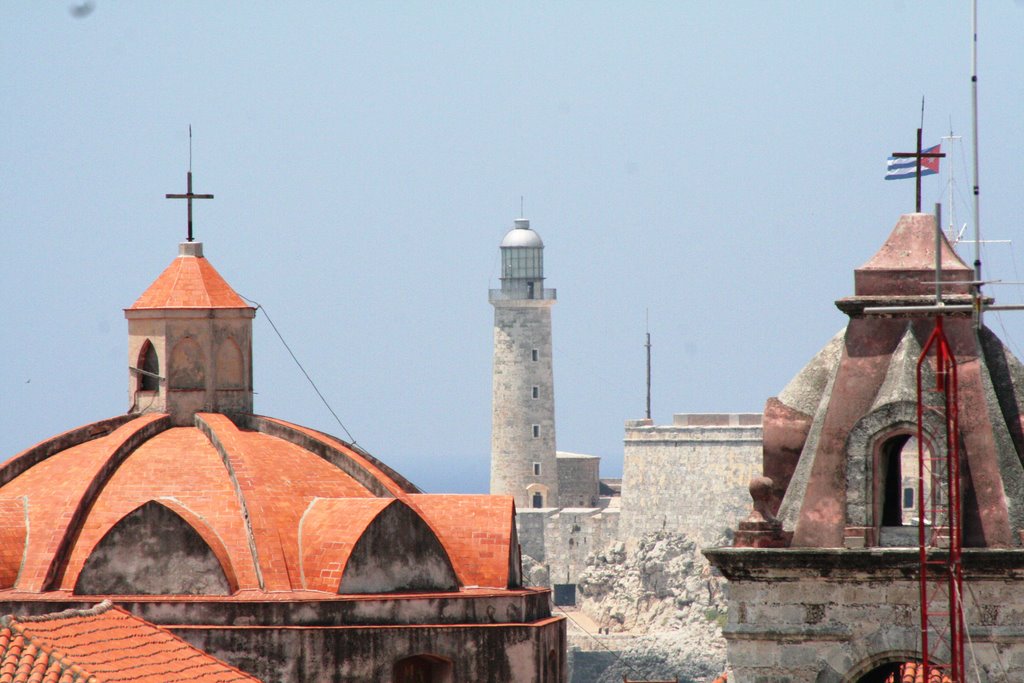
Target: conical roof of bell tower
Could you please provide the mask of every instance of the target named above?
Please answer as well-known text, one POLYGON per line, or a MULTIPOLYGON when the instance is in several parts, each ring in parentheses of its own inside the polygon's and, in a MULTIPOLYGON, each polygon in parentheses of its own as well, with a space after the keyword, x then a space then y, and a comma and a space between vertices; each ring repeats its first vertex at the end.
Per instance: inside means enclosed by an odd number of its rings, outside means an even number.
POLYGON ((213 309, 250 308, 217 271, 204 256, 201 242, 182 242, 179 248, 179 254, 135 302, 128 310, 157 309, 207 308, 213 309))

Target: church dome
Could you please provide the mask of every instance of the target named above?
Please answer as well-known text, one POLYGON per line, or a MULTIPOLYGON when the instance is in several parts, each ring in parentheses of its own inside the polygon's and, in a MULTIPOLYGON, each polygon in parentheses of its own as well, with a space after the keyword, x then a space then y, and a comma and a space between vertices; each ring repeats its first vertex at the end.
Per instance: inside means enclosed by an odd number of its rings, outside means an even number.
POLYGON ((193 426, 175 427, 167 415, 150 414, 115 417, 66 432, 26 450, 0 467, 0 589, 34 592, 63 591, 85 595, 229 595, 247 592, 320 591, 345 594, 420 591, 457 591, 463 586, 511 587, 518 584, 512 499, 488 496, 423 494, 404 478, 357 447, 311 429, 266 417, 198 413, 193 426))
POLYGON ((534 231, 530 228, 529 219, 516 219, 514 228, 507 233, 500 244, 500 248, 519 247, 543 248, 543 242, 539 234, 534 231))
POLYGON ((40 594, 173 596, 271 594, 380 594, 410 592, 452 593, 468 587, 517 588, 521 582, 512 498, 480 495, 428 495, 358 446, 312 429, 252 413, 251 321, 255 313, 203 257, 201 243, 190 242, 125 314, 129 322, 130 413, 93 423, 48 439, 0 465, 0 590, 40 594))

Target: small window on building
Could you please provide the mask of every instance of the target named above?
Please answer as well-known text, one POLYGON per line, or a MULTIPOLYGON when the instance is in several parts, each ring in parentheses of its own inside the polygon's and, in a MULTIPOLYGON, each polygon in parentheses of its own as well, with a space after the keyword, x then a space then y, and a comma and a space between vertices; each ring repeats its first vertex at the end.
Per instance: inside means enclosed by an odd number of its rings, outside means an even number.
POLYGON ((155 349, 150 341, 147 339, 144 343, 139 364, 140 373, 139 390, 144 391, 150 391, 154 392, 159 390, 159 362, 155 349))
POLYGON ((905 487, 903 490, 903 509, 910 509, 914 507, 914 489, 911 487, 905 487))
POLYGON ((532 389, 532 398, 534 399, 538 399, 539 397, 539 386, 533 386, 532 389))
POLYGON ((535 424, 536 425, 532 425, 532 434, 534 438, 538 438, 540 434, 540 426, 535 424))
POLYGON ((532 508, 543 508, 544 505, 543 494, 539 492, 535 492, 532 496, 532 508))
POLYGON ((531 356, 533 361, 535 362, 539 360, 539 353, 537 349, 532 349, 531 356))
POLYGON ((533 462, 533 473, 536 477, 541 475, 541 463, 537 462, 533 462))

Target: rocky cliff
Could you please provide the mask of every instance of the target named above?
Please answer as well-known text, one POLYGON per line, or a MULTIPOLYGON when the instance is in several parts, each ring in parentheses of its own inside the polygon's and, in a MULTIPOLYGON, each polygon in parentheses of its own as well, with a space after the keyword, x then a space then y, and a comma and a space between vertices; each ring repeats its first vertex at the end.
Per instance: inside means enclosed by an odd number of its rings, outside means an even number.
POLYGON ((621 682, 623 678, 693 681, 710 681, 725 668, 725 642, 721 635, 721 627, 725 620, 726 601, 723 593, 724 579, 712 575, 712 570, 694 542, 681 534, 654 531, 642 537, 635 551, 628 554, 624 544, 619 543, 588 558, 587 567, 579 579, 580 610, 596 622, 600 633, 642 636, 629 639, 621 657, 599 677, 599 683, 621 682))

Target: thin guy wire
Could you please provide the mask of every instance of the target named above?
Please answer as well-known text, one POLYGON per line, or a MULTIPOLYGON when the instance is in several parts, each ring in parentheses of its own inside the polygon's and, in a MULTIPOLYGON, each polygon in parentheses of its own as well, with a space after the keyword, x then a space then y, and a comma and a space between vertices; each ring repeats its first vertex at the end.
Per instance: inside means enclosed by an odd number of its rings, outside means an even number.
POLYGON ((257 310, 263 310, 265 316, 275 333, 298 367, 325 406, 345 433, 352 445, 358 446, 358 443, 339 417, 317 386, 314 381, 302 365, 272 320, 266 308, 254 300, 239 294, 244 299, 248 302, 255 305, 257 310))
MULTIPOLYGON (((597 643, 601 647, 611 654, 616 655, 616 659, 609 665, 609 668, 619 662, 625 654, 625 651, 617 653, 606 646, 598 639, 596 635, 588 631, 578 622, 574 619, 563 609, 558 612, 578 627, 582 631, 597 643)), ((628 669, 632 674, 641 674, 641 672, 634 668, 627 662, 623 662, 623 666, 628 669)))

